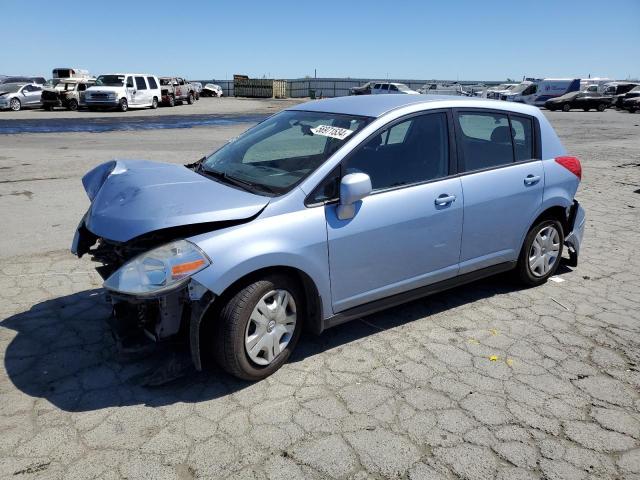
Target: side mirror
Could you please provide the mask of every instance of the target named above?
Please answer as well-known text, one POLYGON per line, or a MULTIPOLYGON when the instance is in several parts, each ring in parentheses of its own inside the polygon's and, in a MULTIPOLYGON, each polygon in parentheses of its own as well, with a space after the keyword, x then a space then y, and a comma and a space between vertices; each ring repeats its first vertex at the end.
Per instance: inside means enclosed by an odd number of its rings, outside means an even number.
POLYGON ((340 186, 340 202, 337 208, 337 215, 339 220, 347 220, 353 218, 356 211, 355 204, 370 194, 372 190, 372 185, 369 175, 362 173, 351 173, 342 178, 340 186))

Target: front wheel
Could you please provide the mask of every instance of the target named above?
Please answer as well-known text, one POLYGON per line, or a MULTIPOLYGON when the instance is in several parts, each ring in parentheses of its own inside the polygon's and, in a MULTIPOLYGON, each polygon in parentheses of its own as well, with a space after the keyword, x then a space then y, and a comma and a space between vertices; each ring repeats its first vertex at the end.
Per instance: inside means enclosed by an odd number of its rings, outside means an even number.
POLYGON ((158 107, 158 101, 157 97, 153 97, 152 103, 151 105, 151 109, 157 109, 158 107))
POLYGON ((19 111, 21 108, 21 103, 19 99, 15 98, 12 98, 10 102, 10 109, 13 111, 19 111))
POLYGON ((569 112, 571 108, 569 104, 564 104, 562 107, 562 111, 565 112, 569 112))
POLYGON ((188 99, 187 97, 187 102, 190 106, 191 105, 194 103, 194 98, 193 94, 189 94, 188 99))
POLYGON ((629 113, 633 113, 631 114, 635 113, 636 109, 632 107, 631 107, 628 109, 629 113))
POLYGON ((288 277, 275 274, 256 281, 239 290, 223 307, 218 318, 213 320, 216 324, 213 340, 213 355, 219 365, 229 373, 244 380, 255 381, 265 378, 275 372, 287 361, 297 342, 301 331, 304 311, 303 296, 298 284, 288 277))
POLYGON ((604 104, 598 104, 597 109, 597 111, 602 112, 606 109, 606 105, 604 104))
POLYGON ((562 254, 564 241, 564 234, 562 224, 558 221, 554 219, 543 220, 532 227, 529 231, 527 235, 518 261, 517 270, 520 280, 525 284, 529 286, 536 286, 545 283, 556 271, 559 265, 562 254))
POLYGON ((119 110, 122 112, 126 112, 128 109, 128 103, 126 98, 122 98, 119 103, 119 110))
POLYGON ((79 106, 78 101, 74 99, 72 99, 68 102, 67 106, 68 110, 75 111, 77 111, 79 106))

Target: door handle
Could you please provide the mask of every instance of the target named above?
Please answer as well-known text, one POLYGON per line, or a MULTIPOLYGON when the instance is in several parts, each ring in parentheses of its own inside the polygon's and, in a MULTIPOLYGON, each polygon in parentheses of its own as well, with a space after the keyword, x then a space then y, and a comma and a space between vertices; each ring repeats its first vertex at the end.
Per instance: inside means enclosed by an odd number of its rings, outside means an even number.
POLYGON ((541 176, 537 175, 531 175, 531 174, 526 177, 525 176, 524 183, 526 185, 533 185, 539 182, 541 178, 541 176))
POLYGON ((453 195, 443 194, 441 195, 435 199, 435 204, 440 206, 447 205, 455 201, 457 196, 453 195))

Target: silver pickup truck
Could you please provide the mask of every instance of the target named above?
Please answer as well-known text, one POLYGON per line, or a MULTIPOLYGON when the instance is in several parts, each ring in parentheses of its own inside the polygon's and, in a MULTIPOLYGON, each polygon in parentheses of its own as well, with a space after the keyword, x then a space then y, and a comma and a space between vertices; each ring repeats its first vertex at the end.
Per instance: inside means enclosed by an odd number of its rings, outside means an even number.
POLYGON ((185 101, 189 104, 193 104, 197 97, 195 89, 193 85, 180 77, 160 77, 161 95, 162 104, 168 106, 173 107, 176 103, 181 104, 185 101))

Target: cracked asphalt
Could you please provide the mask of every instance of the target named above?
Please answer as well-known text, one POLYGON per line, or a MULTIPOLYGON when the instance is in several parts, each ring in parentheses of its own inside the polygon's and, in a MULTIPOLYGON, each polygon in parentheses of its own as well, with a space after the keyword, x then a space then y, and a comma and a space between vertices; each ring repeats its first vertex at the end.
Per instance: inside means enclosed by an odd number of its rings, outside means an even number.
MULTIPOLYGON (((304 335, 291 361, 266 381, 252 384, 238 381, 216 370, 202 373, 180 368, 180 352, 161 348, 141 357, 118 353, 105 322, 109 310, 92 264, 62 251, 87 203, 74 191, 63 215, 55 198, 40 204, 47 221, 61 224, 60 230, 51 230, 52 243, 25 240, 25 253, 0 257, 0 345, 3 362, 0 372, 0 478, 33 479, 192 479, 398 478, 419 479, 639 479, 640 471, 640 115, 611 112, 547 113, 569 152, 581 157, 584 174, 578 197, 588 214, 583 250, 578 268, 563 267, 553 279, 539 288, 521 289, 506 275, 482 281, 339 326, 318 337, 304 335), (159 369, 179 378, 155 388, 143 385, 159 369)), ((46 135, 0 136, 0 177, 20 180, 8 170, 15 164, 30 162, 46 170, 47 146, 66 142, 69 155, 87 138, 80 134, 46 135), (32 158, 42 148, 43 159, 32 158)), ((15 183, 0 185, 0 216, 18 223, 39 196, 67 195, 54 179, 48 186, 34 183, 28 189, 32 196, 10 194, 23 188, 15 183)), ((190 129, 190 145, 178 135, 155 157, 179 162, 182 147, 204 153, 212 146, 211 135, 237 133, 219 128, 190 129)), ((137 142, 136 150, 155 149, 151 132, 93 134, 98 158, 112 154, 101 139, 137 142)), ((72 190, 90 165, 64 172, 72 190)), ((19 252, 21 237, 10 228, 1 234, 19 252)))

